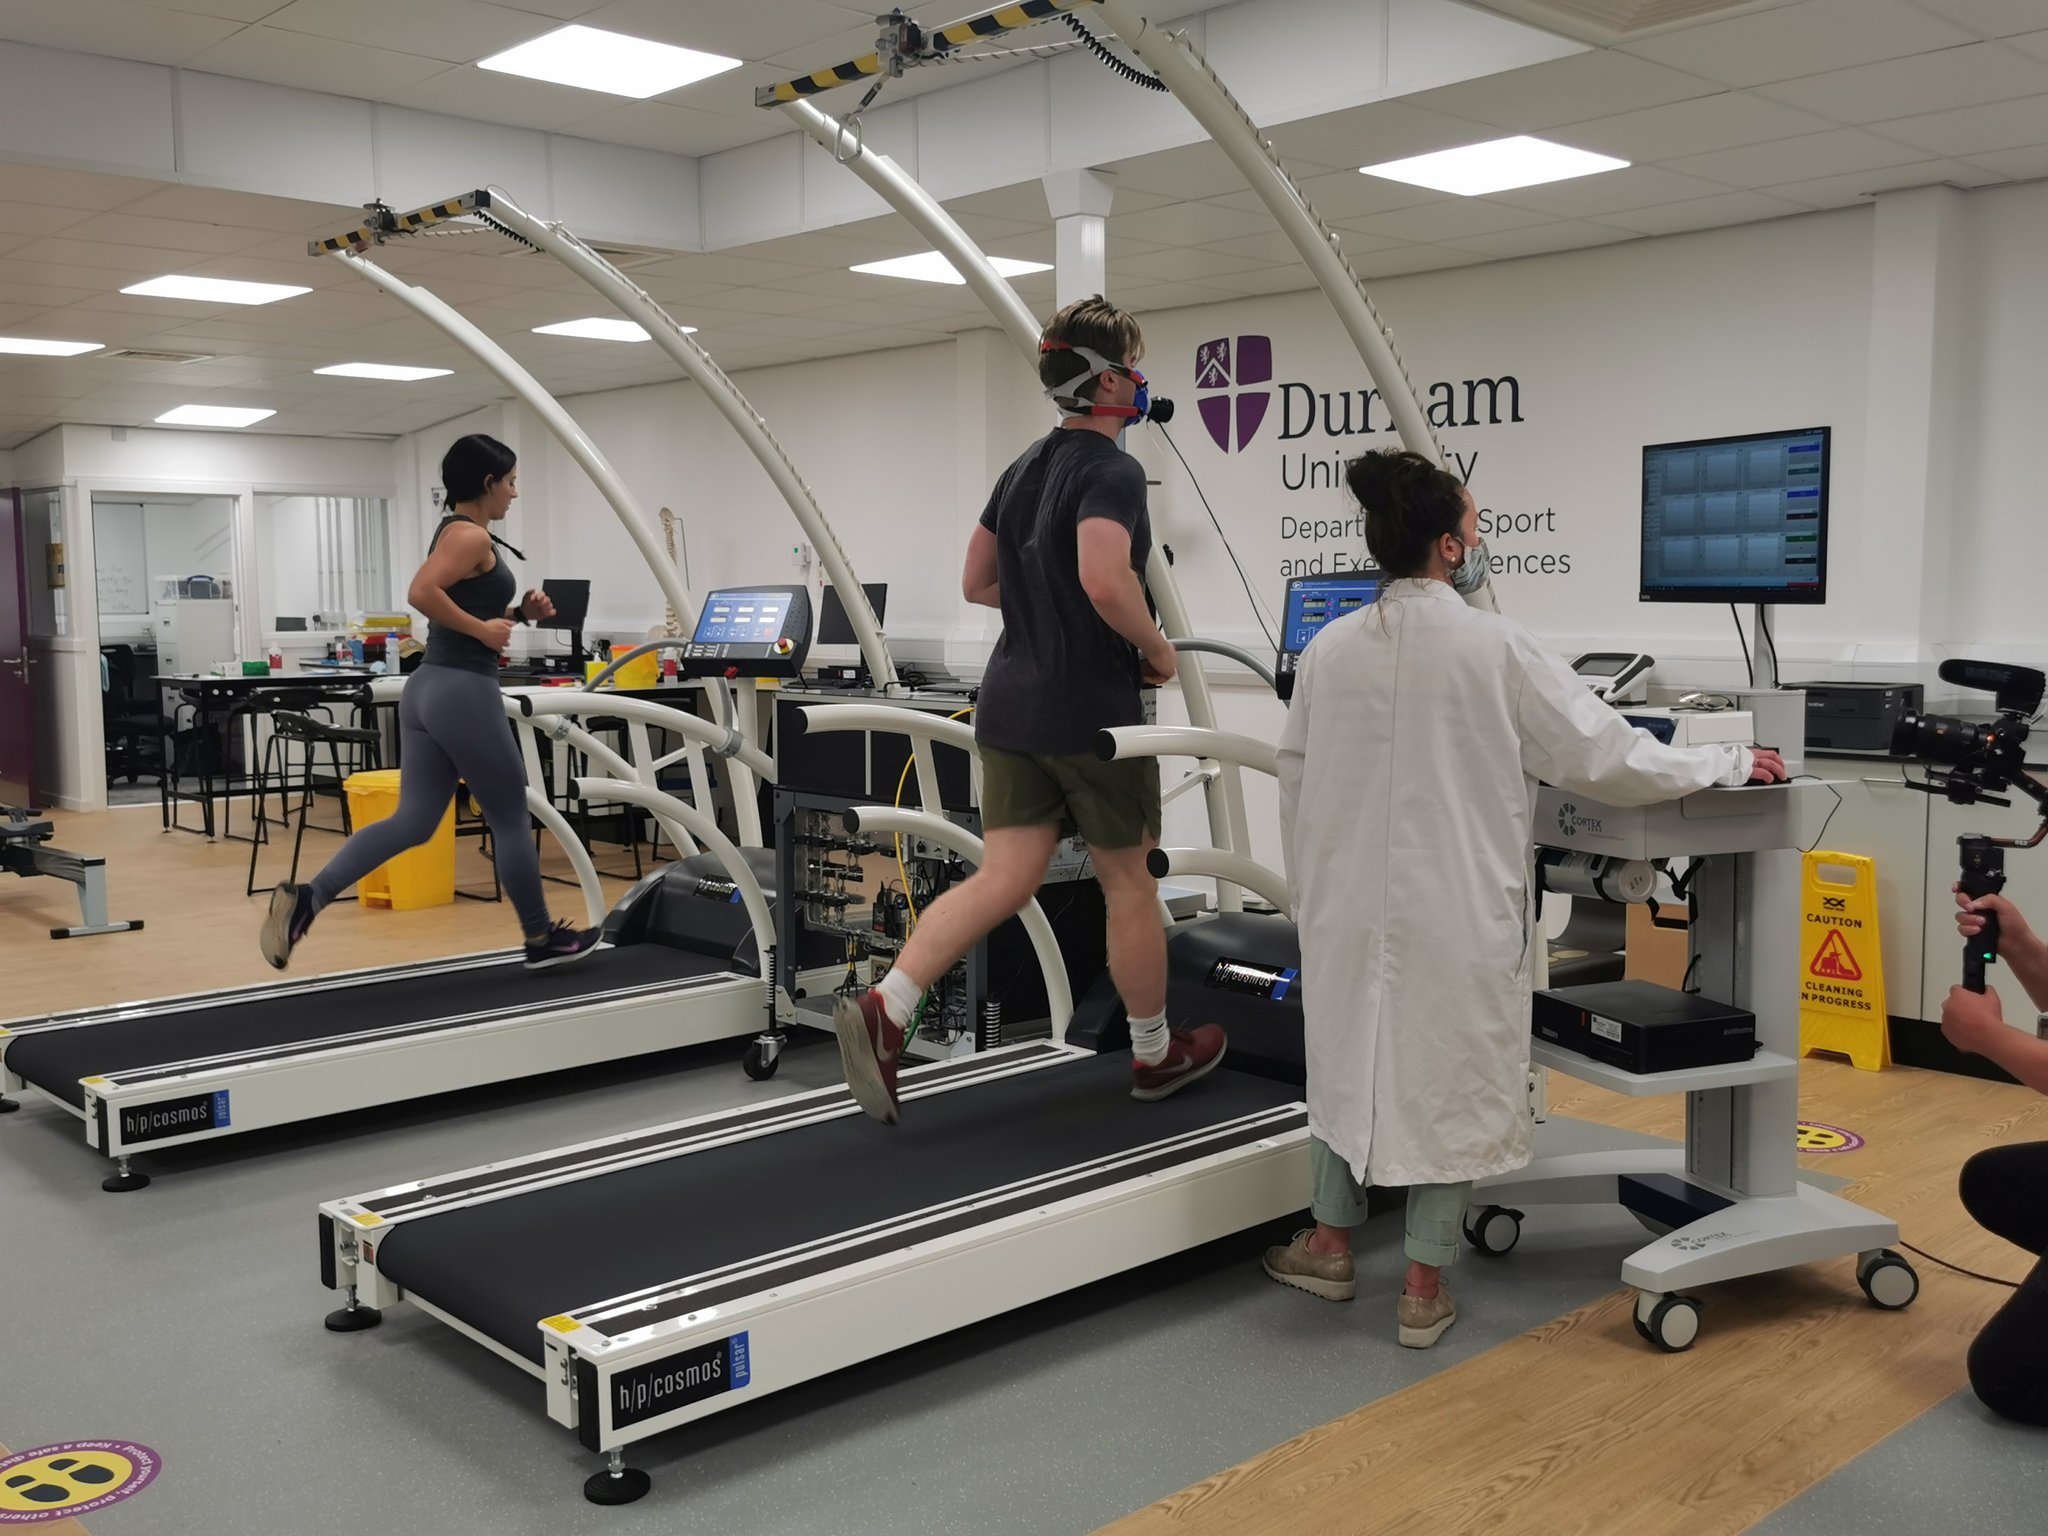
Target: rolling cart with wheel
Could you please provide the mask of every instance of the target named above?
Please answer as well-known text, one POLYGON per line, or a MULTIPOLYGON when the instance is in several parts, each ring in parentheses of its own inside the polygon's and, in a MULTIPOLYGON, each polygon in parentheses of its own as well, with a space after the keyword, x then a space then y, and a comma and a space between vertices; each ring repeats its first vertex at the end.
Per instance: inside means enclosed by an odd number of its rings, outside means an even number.
POLYGON ((1622 1263, 1621 1280, 1637 1290, 1634 1323, 1643 1339, 1673 1353, 1690 1348, 1700 1333, 1702 1303, 1694 1288, 1807 1263, 1854 1255, 1856 1279, 1873 1305, 1893 1311, 1910 1305, 1919 1292, 1917 1274, 1893 1248, 1900 1236, 1895 1221, 1799 1181, 1796 1157, 1799 1031, 1800 849, 1817 837, 1830 796, 1824 783, 1801 782, 1777 786, 1703 791, 1669 804, 1634 809, 1600 805, 1540 790, 1535 824, 1569 838, 1572 849, 1627 859, 1663 860, 1683 856, 1700 861, 1692 877, 1694 972, 1700 994, 1753 1012, 1760 1048, 1749 1061, 1655 1073, 1632 1073, 1538 1039, 1531 1042, 1534 1063, 1633 1097, 1682 1092, 1686 1097, 1686 1135, 1683 1147, 1576 1153, 1538 1159, 1523 1169, 1480 1182, 1464 1231, 1480 1253, 1502 1256, 1518 1242, 1526 1207, 1563 1203, 1620 1203, 1657 1237, 1622 1263))

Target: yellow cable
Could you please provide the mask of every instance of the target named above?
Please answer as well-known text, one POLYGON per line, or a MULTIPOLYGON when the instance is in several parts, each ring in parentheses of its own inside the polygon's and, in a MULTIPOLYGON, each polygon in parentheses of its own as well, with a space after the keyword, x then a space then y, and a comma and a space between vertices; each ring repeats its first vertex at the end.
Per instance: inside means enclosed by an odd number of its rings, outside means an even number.
MULTIPOLYGON (((906 935, 919 919, 911 891, 911 885, 903 855, 901 833, 894 834, 894 848, 908 913, 906 935)), ((914 745, 911 754, 906 760, 895 791, 893 806, 900 809, 909 774, 916 761, 914 745)), ((957 720, 973 712, 974 706, 970 705, 948 716, 947 720, 957 720)))

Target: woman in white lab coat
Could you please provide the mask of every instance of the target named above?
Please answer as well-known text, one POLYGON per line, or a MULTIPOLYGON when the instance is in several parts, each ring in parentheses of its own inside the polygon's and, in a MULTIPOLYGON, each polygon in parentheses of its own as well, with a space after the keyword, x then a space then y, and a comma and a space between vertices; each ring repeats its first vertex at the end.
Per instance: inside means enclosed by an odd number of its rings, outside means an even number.
POLYGON ((1594 697, 1550 648, 1516 623, 1460 594, 1478 590, 1468 566, 1482 561, 1475 505, 1457 479, 1420 455, 1392 449, 1353 460, 1346 481, 1364 509, 1367 547, 1388 578, 1376 604, 1331 623, 1304 654, 1279 755, 1282 833, 1301 935, 1315 1226, 1265 1256, 1272 1278, 1335 1301, 1355 1294, 1349 1229, 1363 1219, 1365 1186, 1408 1186, 1407 1282, 1397 1308, 1402 1345, 1429 1347, 1457 1316, 1438 1271, 1453 1262, 1472 1182, 1528 1163, 1532 1120, 1526 1094, 1535 917, 1532 820, 1538 780, 1615 806, 1649 804, 1708 787, 1785 777, 1776 752, 1728 746, 1677 749, 1660 744, 1594 697))

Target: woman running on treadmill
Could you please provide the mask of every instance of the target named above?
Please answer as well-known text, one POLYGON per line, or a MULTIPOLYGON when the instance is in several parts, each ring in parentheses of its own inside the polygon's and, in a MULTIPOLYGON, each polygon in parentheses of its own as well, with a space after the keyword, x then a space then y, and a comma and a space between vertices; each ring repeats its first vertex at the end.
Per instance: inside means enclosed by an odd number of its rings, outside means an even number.
POLYGON ((400 853, 424 843, 437 831, 461 780, 482 809, 492 833, 498 877, 518 913, 525 936, 525 967, 541 969, 576 960, 596 947, 602 932, 550 919, 527 807, 525 767, 502 706, 497 667, 516 623, 548 619, 555 610, 545 593, 529 590, 515 606, 516 580, 496 548, 519 554, 489 531, 517 497, 516 455, 503 443, 481 434, 460 438, 445 454, 441 475, 451 509, 431 539, 426 560, 411 582, 407 601, 431 620, 426 654, 400 695, 401 775, 399 804, 393 816, 358 830, 309 884, 276 886, 259 941, 270 965, 282 969, 320 911, 351 885, 400 853))

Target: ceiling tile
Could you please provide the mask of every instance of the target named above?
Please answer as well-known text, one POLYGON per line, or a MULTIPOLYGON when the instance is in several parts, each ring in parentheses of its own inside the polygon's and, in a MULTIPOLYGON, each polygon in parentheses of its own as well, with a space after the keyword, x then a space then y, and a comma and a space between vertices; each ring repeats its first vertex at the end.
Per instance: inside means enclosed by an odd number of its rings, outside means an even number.
POLYGON ((1845 123, 1867 123, 2048 92, 2048 66, 1997 43, 1977 43, 1758 87, 1761 94, 1845 123))
POLYGON ((344 220, 361 212, 358 208, 196 186, 176 186, 157 189, 121 204, 121 212, 139 216, 235 225, 244 228, 307 235, 309 230, 325 229, 337 215, 344 220))
POLYGON ((222 18, 243 23, 256 22, 277 9, 284 0, 134 0, 139 5, 148 9, 171 11, 222 18))
POLYGON ((1739 187, 1759 187, 1908 163, 1927 157, 1905 146, 1861 129, 1845 128, 1669 161, 1668 169, 1739 187))
POLYGON ((394 92, 445 71, 448 65, 437 59, 309 36, 258 25, 249 27, 191 59, 188 68, 360 99, 385 100, 394 92))
POLYGON ((1383 277, 1445 269, 1480 263, 1490 259, 1480 253, 1443 246, 1410 245, 1364 256, 1355 264, 1362 277, 1383 277))
POLYGON ((1495 258, 1510 258, 1574 250, 1636 238, 1631 232, 1587 221, 1559 221, 1526 228, 1467 237, 1445 243, 1460 249, 1470 250, 1495 258))
POLYGON ((2041 25, 2042 8, 2039 0, 1915 0, 1920 9, 1930 12, 1987 37, 2005 37, 2033 30, 2041 25))
POLYGON ((2002 177, 1999 172, 1969 163, 1951 160, 1933 160, 1772 186, 1769 195, 1820 209, 1854 205, 1881 192, 1937 184, 1971 187, 1995 183, 2002 177))
POLYGON ((126 213, 97 214, 65 230, 65 239, 136 246, 151 250, 186 251, 217 254, 242 251, 267 240, 266 232, 229 225, 162 218, 140 217, 126 213))
POLYGON ((1642 234, 1659 235, 1786 216, 1809 211, 1797 204, 1756 192, 1735 192, 1718 196, 1605 215, 1600 221, 1642 234))
POLYGON ((162 188, 160 182, 27 165, 0 163, 0 200, 88 210, 114 209, 162 188))
POLYGON ((1420 107, 1403 100, 1387 100, 1273 127, 1266 134, 1284 157, 1346 169, 1489 139, 1498 133, 1491 124, 1420 107))
POLYGON ((2017 181, 2048 177, 2048 142, 2025 147, 1975 154, 1969 156, 1969 163, 1986 168, 2017 181))
POLYGON ((240 30, 239 22, 120 0, 7 0, 0 8, 0 40, 172 66, 183 65, 240 30))
MULTIPOLYGON (((774 4, 679 5, 673 0, 614 0, 578 18, 583 24, 738 59, 758 61, 831 38, 848 30, 849 18, 845 11, 810 0, 774 0, 774 4)), ((872 52, 875 28, 871 22, 865 29, 866 42, 857 52, 872 52)), ((840 62, 840 58, 818 58, 808 66, 814 69, 840 62)))
POLYGON ((1304 265, 1274 267, 1238 274, 1220 275, 1207 281, 1209 285, 1232 295, 1251 296, 1313 289, 1319 286, 1315 278, 1304 265))
POLYGON ((548 131, 561 130, 603 114, 616 99, 597 92, 466 67, 449 67, 418 82, 389 92, 385 99, 397 104, 466 119, 548 131))
MULTIPOLYGON (((1300 181, 1300 189, 1318 214, 1326 220, 1345 219, 1446 200, 1450 194, 1370 176, 1353 169, 1325 174, 1300 181)), ((1211 204, 1265 215, 1270 223, 1271 215, 1257 195, 1248 189, 1205 199, 1211 204)))
POLYGON ((1638 165, 1826 130, 1834 125, 1819 117, 1750 92, 1730 91, 1651 108, 1574 123, 1551 131, 1550 137, 1575 147, 1625 158, 1638 165))
POLYGON ((1634 166, 1624 169, 1495 194, 1490 201, 1550 214, 1554 217, 1580 219, 1600 216, 1608 212, 1712 195, 1726 189, 1720 183, 1657 166, 1634 166))
POLYGON ((1211 244, 1222 239, 1273 232, 1273 220, 1265 210, 1246 212, 1200 201, 1171 204, 1132 214, 1112 214, 1106 222, 1110 234, 1158 245, 1187 246, 1211 244))
POLYGON ((469 0, 293 0, 262 18, 265 26, 370 47, 386 47, 403 38, 403 52, 455 63, 471 63, 556 29, 554 19, 469 0))
POLYGON ((2048 141, 2048 94, 1924 115, 1888 120, 1871 125, 1873 132, 1935 154, 1953 157, 1976 157, 1985 152, 2024 147, 2048 141))
POLYGON ((1547 214, 1479 198, 1455 200, 1348 221, 1339 227, 1378 237, 1412 243, 1435 243, 1543 224, 1551 219, 1547 214))
POLYGON ((1627 52, 1738 87, 1783 80, 1971 42, 1973 34, 1899 0, 1803 0, 1797 4, 1679 30, 1621 46, 1627 52))
MULTIPOLYGON (((1215 242, 1203 248, 1256 258, 1260 261, 1282 265, 1291 265, 1301 262, 1301 255, 1287 236, 1276 230, 1261 234, 1215 242)), ((1344 251, 1353 253, 1385 248, 1389 245, 1403 242, 1379 239, 1371 235, 1346 231, 1342 234, 1341 245, 1344 251)))
POLYGON ((99 243, 62 236, 40 238, 9 253, 8 260, 29 263, 48 263, 79 269, 80 279, 116 287, 167 271, 179 270, 192 259, 189 252, 159 253, 143 248, 99 243))
POLYGON ((1202 143, 1113 162, 1108 168, 1117 174, 1120 185, 1184 200, 1194 200, 1246 189, 1243 177, 1214 143, 1202 143))
POLYGON ((1199 281, 1218 274, 1251 270, 1266 264, 1258 259, 1199 248, 1167 248, 1155 252, 1111 260, 1110 271, 1145 282, 1168 281, 1199 281))
POLYGON ((89 210, 54 207, 30 203, 0 202, 0 232, 10 235, 35 236, 51 235, 93 217, 89 210))
POLYGON ((2007 46, 2016 48, 2034 58, 2048 60, 2048 30, 2032 32, 2007 39, 2007 46))
POLYGON ((1407 99, 1412 104, 1513 132, 1532 132, 1585 118, 1588 102, 1598 102, 1610 112, 1630 111, 1717 92, 1715 82, 1624 53, 1598 49, 1417 94, 1407 99))

